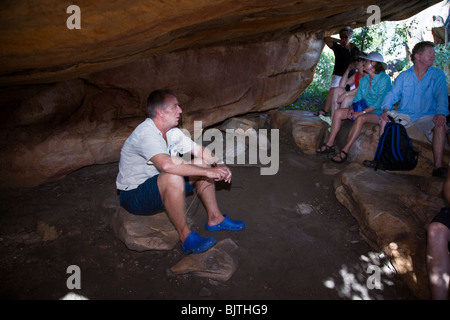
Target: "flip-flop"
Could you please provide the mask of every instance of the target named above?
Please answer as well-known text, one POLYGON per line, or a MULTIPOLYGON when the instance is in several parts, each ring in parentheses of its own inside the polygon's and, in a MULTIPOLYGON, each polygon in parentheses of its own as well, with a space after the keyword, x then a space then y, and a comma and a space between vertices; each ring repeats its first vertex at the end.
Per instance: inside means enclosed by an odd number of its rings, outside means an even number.
POLYGON ((208 238, 199 236, 195 231, 192 231, 185 240, 181 247, 182 251, 186 254, 197 253, 201 253, 206 251, 214 245, 216 244, 216 240, 212 237, 208 238))
POLYGON ((319 117, 321 120, 325 122, 330 126, 332 125, 332 122, 331 117, 330 117, 326 115, 325 116, 320 114, 319 117))
POLYGON ((235 220, 231 220, 227 215, 224 215, 225 219, 220 223, 216 225, 212 226, 209 226, 206 222, 205 226, 206 230, 214 232, 224 230, 233 231, 237 231, 244 230, 245 228, 245 223, 242 221, 235 220))

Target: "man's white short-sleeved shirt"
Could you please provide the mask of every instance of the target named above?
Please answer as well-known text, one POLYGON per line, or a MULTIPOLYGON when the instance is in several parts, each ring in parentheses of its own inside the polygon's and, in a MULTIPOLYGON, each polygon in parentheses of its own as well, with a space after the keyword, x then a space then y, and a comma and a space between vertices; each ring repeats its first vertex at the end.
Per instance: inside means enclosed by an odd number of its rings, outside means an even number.
POLYGON ((159 129, 157 128, 152 119, 148 118, 138 126, 127 139, 122 147, 119 165, 119 172, 116 181, 116 187, 120 190, 131 190, 136 188, 150 178, 160 173, 150 159, 157 154, 164 153, 173 156, 190 152, 196 144, 178 128, 173 128, 166 133, 167 139, 167 144, 159 129))

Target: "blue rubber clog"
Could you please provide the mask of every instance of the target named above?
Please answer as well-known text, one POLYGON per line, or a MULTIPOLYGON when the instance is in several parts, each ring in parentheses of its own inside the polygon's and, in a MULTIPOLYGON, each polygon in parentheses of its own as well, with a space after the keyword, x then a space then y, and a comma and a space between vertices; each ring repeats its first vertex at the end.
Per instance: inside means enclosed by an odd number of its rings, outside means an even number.
POLYGON ((216 225, 212 226, 208 226, 207 222, 205 226, 206 230, 214 232, 224 230, 233 231, 237 231, 244 230, 246 228, 244 221, 232 220, 226 215, 224 215, 225 219, 220 223, 216 225))
POLYGON ((192 231, 185 240, 184 243, 181 247, 182 251, 186 254, 197 253, 201 253, 206 251, 210 248, 216 244, 216 240, 212 237, 208 238, 199 236, 195 231, 192 231))

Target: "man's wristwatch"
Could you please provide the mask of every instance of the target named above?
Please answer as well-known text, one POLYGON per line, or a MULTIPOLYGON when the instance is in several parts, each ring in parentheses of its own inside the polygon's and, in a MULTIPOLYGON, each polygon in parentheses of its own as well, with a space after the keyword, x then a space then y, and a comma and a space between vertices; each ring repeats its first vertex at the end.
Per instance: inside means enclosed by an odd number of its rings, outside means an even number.
POLYGON ((366 111, 364 110, 361 112, 364 114, 366 114, 366 111))

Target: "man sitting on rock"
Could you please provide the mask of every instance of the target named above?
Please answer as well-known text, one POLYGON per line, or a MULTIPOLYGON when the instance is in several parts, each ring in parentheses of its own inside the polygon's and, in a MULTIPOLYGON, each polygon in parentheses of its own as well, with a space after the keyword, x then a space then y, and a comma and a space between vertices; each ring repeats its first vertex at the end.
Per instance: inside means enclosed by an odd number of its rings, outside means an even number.
POLYGON ((391 90, 386 96, 382 104, 383 113, 381 116, 381 129, 389 120, 388 115, 388 111, 392 109, 395 103, 400 102, 397 112, 398 117, 409 119, 419 130, 425 134, 427 138, 432 144, 434 159, 434 169, 431 175, 445 178, 447 170, 443 165, 442 161, 446 138, 446 117, 449 113, 448 106, 448 97, 445 74, 442 70, 432 66, 435 59, 435 54, 434 43, 425 41, 415 45, 412 51, 411 58, 414 65, 409 69, 399 74, 395 81, 391 90))
POLYGON ((141 215, 152 215, 164 209, 178 232, 182 245, 182 251, 187 254, 204 252, 217 243, 213 237, 201 237, 195 231, 191 231, 187 223, 185 208, 185 195, 193 190, 194 184, 207 212, 208 221, 204 227, 209 231, 231 230, 245 230, 245 222, 233 220, 221 213, 216 200, 214 181, 224 181, 230 184, 232 175, 231 170, 216 157, 209 149, 197 144, 185 135, 177 126, 182 110, 174 93, 169 90, 157 90, 150 94, 147 103, 149 117, 137 127, 127 139, 122 147, 116 184, 117 188, 120 192, 120 205, 132 214, 141 215), (181 154, 191 154, 196 159, 187 161, 181 154))

